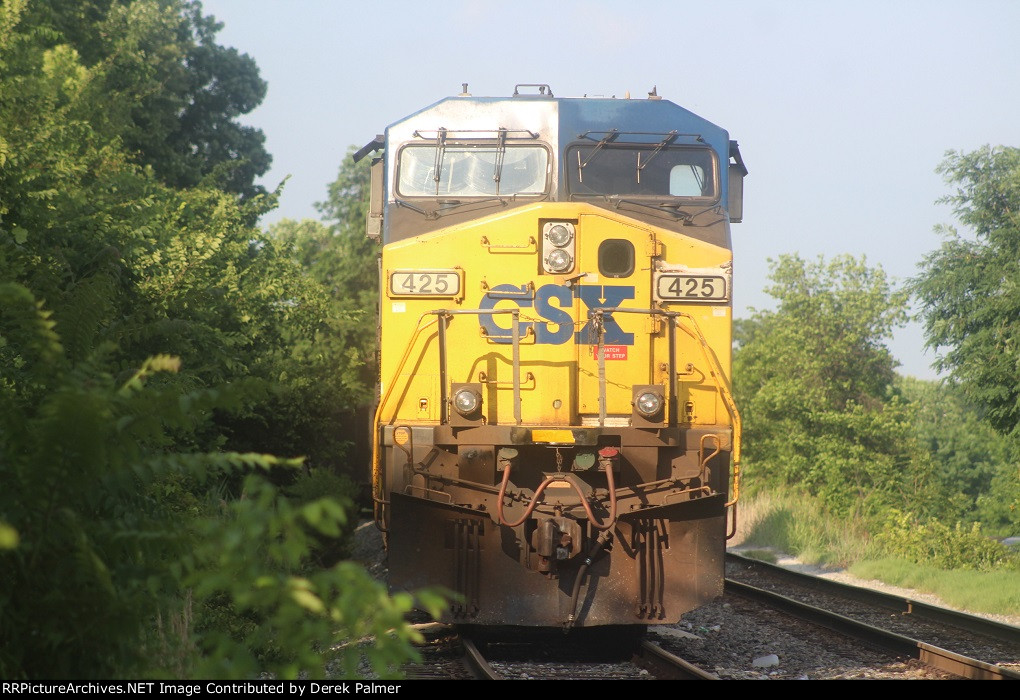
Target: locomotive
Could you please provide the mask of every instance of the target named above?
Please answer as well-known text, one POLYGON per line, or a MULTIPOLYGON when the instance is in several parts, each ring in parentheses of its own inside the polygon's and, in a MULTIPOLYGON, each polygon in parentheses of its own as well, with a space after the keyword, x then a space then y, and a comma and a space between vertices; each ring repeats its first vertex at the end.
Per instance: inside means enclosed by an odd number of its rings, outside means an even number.
POLYGON ((735 527, 740 473, 740 418, 730 392, 733 269, 730 224, 741 221, 744 164, 736 141, 723 129, 650 91, 647 98, 556 97, 548 85, 518 84, 510 97, 476 97, 464 90, 396 122, 354 155, 356 161, 373 152, 367 235, 381 241, 379 309, 379 390, 373 421, 372 486, 376 523, 384 534, 392 590, 441 586, 455 593, 448 621, 465 625, 578 628, 667 624, 722 593, 725 541, 735 527))

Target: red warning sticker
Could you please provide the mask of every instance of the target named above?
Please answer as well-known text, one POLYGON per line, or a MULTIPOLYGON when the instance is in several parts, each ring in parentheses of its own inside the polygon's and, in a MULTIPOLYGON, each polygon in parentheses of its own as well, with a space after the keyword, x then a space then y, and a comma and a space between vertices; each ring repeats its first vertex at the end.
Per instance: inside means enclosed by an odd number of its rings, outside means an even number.
MULTIPOLYGON (((604 349, 606 360, 627 360, 629 346, 625 345, 606 345, 601 347, 604 349)), ((593 359, 598 360, 598 346, 592 345, 590 351, 593 359)))

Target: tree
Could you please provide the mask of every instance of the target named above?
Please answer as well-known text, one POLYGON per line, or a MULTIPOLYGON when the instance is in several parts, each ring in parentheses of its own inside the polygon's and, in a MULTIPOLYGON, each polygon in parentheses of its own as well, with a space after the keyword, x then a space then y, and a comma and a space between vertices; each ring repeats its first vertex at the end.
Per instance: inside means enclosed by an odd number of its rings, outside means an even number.
POLYGON ((370 193, 370 163, 367 158, 355 163, 351 157, 356 149, 352 145, 340 166, 336 180, 329 185, 327 199, 316 204, 329 228, 331 236, 326 257, 315 256, 312 268, 318 278, 329 285, 338 298, 356 297, 359 308, 371 308, 373 312, 379 287, 377 257, 379 253, 379 245, 365 236, 365 222, 368 214, 370 193))
POLYGON ((78 53, 84 68, 99 68, 95 74, 103 79, 95 88, 104 95, 101 118, 108 123, 108 135, 117 135, 140 164, 151 167, 163 182, 174 187, 191 187, 207 179, 223 190, 249 198, 266 192, 253 181, 268 170, 271 158, 265 149, 262 131, 239 123, 238 118, 256 108, 265 97, 266 86, 252 57, 216 43, 215 36, 222 26, 211 16, 203 16, 201 3, 194 0, 50 0, 28 4, 24 25, 48 31, 48 47, 66 45, 78 53))
POLYGON ((979 522, 991 534, 1011 535, 1020 524, 1020 479, 1016 479, 1016 468, 1011 459, 1011 446, 1008 438, 998 433, 981 418, 981 412, 966 402, 957 386, 939 381, 925 381, 907 377, 898 379, 897 386, 906 400, 914 405, 916 413, 916 435, 921 447, 929 453, 934 464, 932 477, 941 495, 939 515, 949 522, 979 522))
POLYGON ((911 281, 911 289, 919 301, 928 346, 940 352, 935 367, 949 373, 968 401, 982 409, 985 419, 998 431, 1020 437, 1020 147, 986 147, 970 153, 949 152, 938 170, 956 190, 939 201, 952 205, 958 220, 968 228, 965 233, 947 225, 936 228, 946 239, 939 248, 924 258, 918 275, 911 281))
POLYGON ((327 200, 317 205, 327 222, 282 220, 270 228, 270 235, 277 244, 288 249, 302 272, 322 288, 321 325, 314 338, 296 340, 294 353, 304 359, 303 368, 291 376, 291 383, 301 387, 300 400, 288 408, 281 406, 293 430, 308 437, 303 444, 322 448, 307 453, 315 464, 324 465, 336 471, 365 478, 370 457, 368 438, 368 408, 371 404, 376 376, 378 269, 378 244, 365 237, 365 219, 368 207, 369 173, 367 160, 356 165, 350 157, 353 147, 340 166, 336 181, 329 185, 327 200))
MULTIPOLYGON (((178 5, 141 0, 129 6, 98 1, 86 5, 104 30, 76 28, 77 36, 102 36, 106 46, 116 46, 116 59, 88 65, 76 49, 66 44, 53 45, 53 33, 27 24, 29 4, 13 1, 4 6, 0 55, 4 71, 0 111, 0 278, 22 283, 53 311, 71 364, 82 362, 102 347, 109 362, 127 371, 147 356, 169 353, 182 359, 182 370, 169 379, 188 387, 212 387, 228 382, 262 383, 262 390, 240 414, 256 417, 257 426, 242 430, 235 415, 219 412, 198 447, 233 447, 285 454, 304 454, 318 446, 294 439, 286 417, 268 408, 283 393, 296 405, 305 382, 307 349, 325 332, 329 296, 324 286, 303 270, 291 247, 248 225, 272 203, 262 197, 238 206, 236 197, 207 182, 187 189, 167 186, 125 152, 123 130, 132 131, 135 125, 110 116, 144 99, 135 89, 146 82, 112 96, 105 89, 131 65, 142 65, 170 28, 179 27, 178 5), (120 10, 129 14, 131 22, 110 19, 120 10)), ((332 400, 351 403, 343 392, 332 400)), ((55 12, 73 5, 54 3, 55 12)))
POLYGON ((336 538, 347 526, 343 505, 300 475, 309 466, 296 455, 327 453, 336 427, 321 415, 306 420, 320 431, 294 431, 292 415, 352 402, 359 391, 333 379, 358 372, 357 353, 331 348, 319 362, 318 341, 331 338, 332 299, 325 286, 302 268, 293 244, 265 234, 249 224, 272 203, 268 197, 242 201, 207 178, 187 189, 167 184, 159 156, 147 168, 124 146, 163 86, 157 78, 183 45, 173 42, 184 4, 151 0, 32 3, 8 0, 0 2, 0 485, 0 676, 5 679, 138 677, 145 674, 229 676, 324 674, 327 656, 340 653, 346 671, 353 674, 358 646, 338 643, 373 633, 383 645, 367 653, 375 671, 388 674, 409 654, 413 631, 401 622, 411 598, 391 598, 356 565, 322 568, 317 550, 322 537, 336 538), (101 27, 46 24, 46 10, 101 27), (316 498, 290 499, 273 484, 282 482, 316 498), (327 397, 310 389, 321 369, 332 392, 327 397))
POLYGON ((42 679, 100 680, 120 677, 251 678, 267 672, 279 678, 324 677, 329 663, 338 665, 345 678, 356 677, 365 661, 381 677, 394 677, 403 662, 418 655, 411 645, 422 638, 403 618, 416 605, 438 615, 445 602, 434 592, 390 596, 363 568, 349 561, 323 568, 314 562, 319 537, 338 537, 347 521, 346 504, 321 493, 304 503, 289 500, 256 472, 297 467, 299 462, 253 453, 188 451, 181 441, 211 410, 228 407, 231 387, 186 392, 159 377, 180 370, 180 360, 167 356, 150 357, 123 383, 114 382, 99 357, 71 368, 49 312, 21 285, 0 284, 0 340, 15 353, 16 367, 0 366, 0 499, 0 676, 7 680, 42 679), (225 498, 218 485, 225 476, 244 474, 243 498, 225 498), (353 643, 365 638, 374 640, 366 652, 353 643), (181 493, 181 482, 192 482, 191 493, 181 493))
POLYGON ((753 310, 751 318, 737 324, 733 389, 744 420, 745 454, 750 480, 764 486, 792 486, 822 498, 832 510, 845 514, 918 497, 928 488, 924 457, 912 436, 910 408, 892 392, 895 361, 883 343, 906 317, 906 294, 891 287, 883 271, 847 256, 811 263, 787 254, 772 262, 770 295, 779 302, 775 310, 753 310))

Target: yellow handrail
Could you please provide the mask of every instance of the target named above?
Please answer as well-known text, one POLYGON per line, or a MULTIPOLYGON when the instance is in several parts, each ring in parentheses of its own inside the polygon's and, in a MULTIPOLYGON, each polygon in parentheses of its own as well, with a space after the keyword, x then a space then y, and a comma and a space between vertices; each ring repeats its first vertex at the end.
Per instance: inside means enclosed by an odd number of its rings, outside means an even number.
POLYGON ((372 454, 372 492, 374 515, 376 521, 381 525, 381 515, 378 508, 383 499, 382 472, 380 462, 379 436, 378 431, 385 406, 396 384, 396 380, 407 361, 420 333, 433 324, 438 323, 438 317, 432 319, 428 324, 422 325, 423 320, 431 313, 421 314, 417 322, 415 330, 400 361, 397 366, 390 381, 386 383, 386 390, 381 398, 374 414, 373 427, 372 454))
POLYGON ((732 455, 734 464, 733 473, 733 497, 724 507, 734 506, 739 499, 740 484, 741 444, 741 419, 734 400, 723 379, 723 371, 717 360, 711 352, 707 341, 696 320, 691 314, 677 311, 676 316, 685 318, 690 320, 694 327, 694 331, 680 324, 676 325, 691 337, 699 341, 703 355, 710 368, 711 374, 717 385, 733 424, 733 444, 732 455))

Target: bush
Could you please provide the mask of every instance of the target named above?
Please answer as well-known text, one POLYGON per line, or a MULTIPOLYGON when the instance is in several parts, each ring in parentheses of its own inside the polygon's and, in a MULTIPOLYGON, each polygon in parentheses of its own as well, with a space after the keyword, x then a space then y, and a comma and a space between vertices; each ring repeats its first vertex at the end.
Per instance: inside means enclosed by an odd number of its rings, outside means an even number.
MULTIPOLYGON (((343 507, 345 513, 355 512, 357 498, 361 488, 347 476, 335 473, 327 469, 318 469, 302 469, 290 484, 283 488, 283 492, 296 505, 308 504, 327 494, 343 507)), ((357 524, 346 519, 339 523, 339 533, 335 535, 325 535, 321 533, 313 533, 315 540, 310 549, 309 556, 317 567, 328 567, 350 557, 352 552, 354 531, 357 524)))
POLYGON ((957 523, 951 527, 937 521, 918 521, 912 514, 895 512, 885 523, 874 539, 876 547, 882 554, 901 557, 917 563, 948 570, 956 569, 985 571, 1018 565, 1020 556, 1000 543, 984 535, 979 524, 974 522, 969 528, 957 523))
POLYGON ((264 672, 284 677, 325 675, 332 660, 348 675, 365 672, 392 678, 401 663, 415 656, 411 643, 418 637, 402 616, 416 604, 437 614, 444 602, 433 592, 392 597, 359 566, 347 561, 325 568, 315 565, 323 544, 341 538, 347 526, 345 503, 329 497, 308 498, 313 489, 351 489, 326 475, 307 475, 291 480, 299 499, 289 500, 265 475, 285 469, 297 474, 302 462, 253 453, 184 451, 179 448, 215 409, 229 407, 237 398, 232 388, 187 391, 172 379, 181 364, 176 357, 153 356, 124 382, 117 382, 94 360, 70 366, 47 310, 23 286, 0 285, 0 352, 12 361, 0 364, 0 495, 0 677, 94 679, 147 676, 249 678, 264 672), (374 645, 364 650, 355 643, 369 637, 374 645))
POLYGON ((434 591, 388 596, 384 586, 353 562, 341 562, 327 569, 308 565, 318 545, 317 535, 337 538, 348 521, 345 510, 333 498, 321 498, 301 504, 292 502, 266 480, 252 475, 244 481, 244 496, 226 505, 224 516, 209 518, 199 525, 201 543, 185 561, 184 583, 193 589, 196 602, 208 617, 196 624, 197 646, 201 653, 191 674, 205 678, 245 678, 267 673, 279 678, 296 678, 299 673, 312 679, 339 674, 346 678, 360 677, 368 671, 381 678, 399 677, 400 664, 419 657, 412 644, 422 638, 403 618, 417 605, 438 617, 446 601, 434 591))

